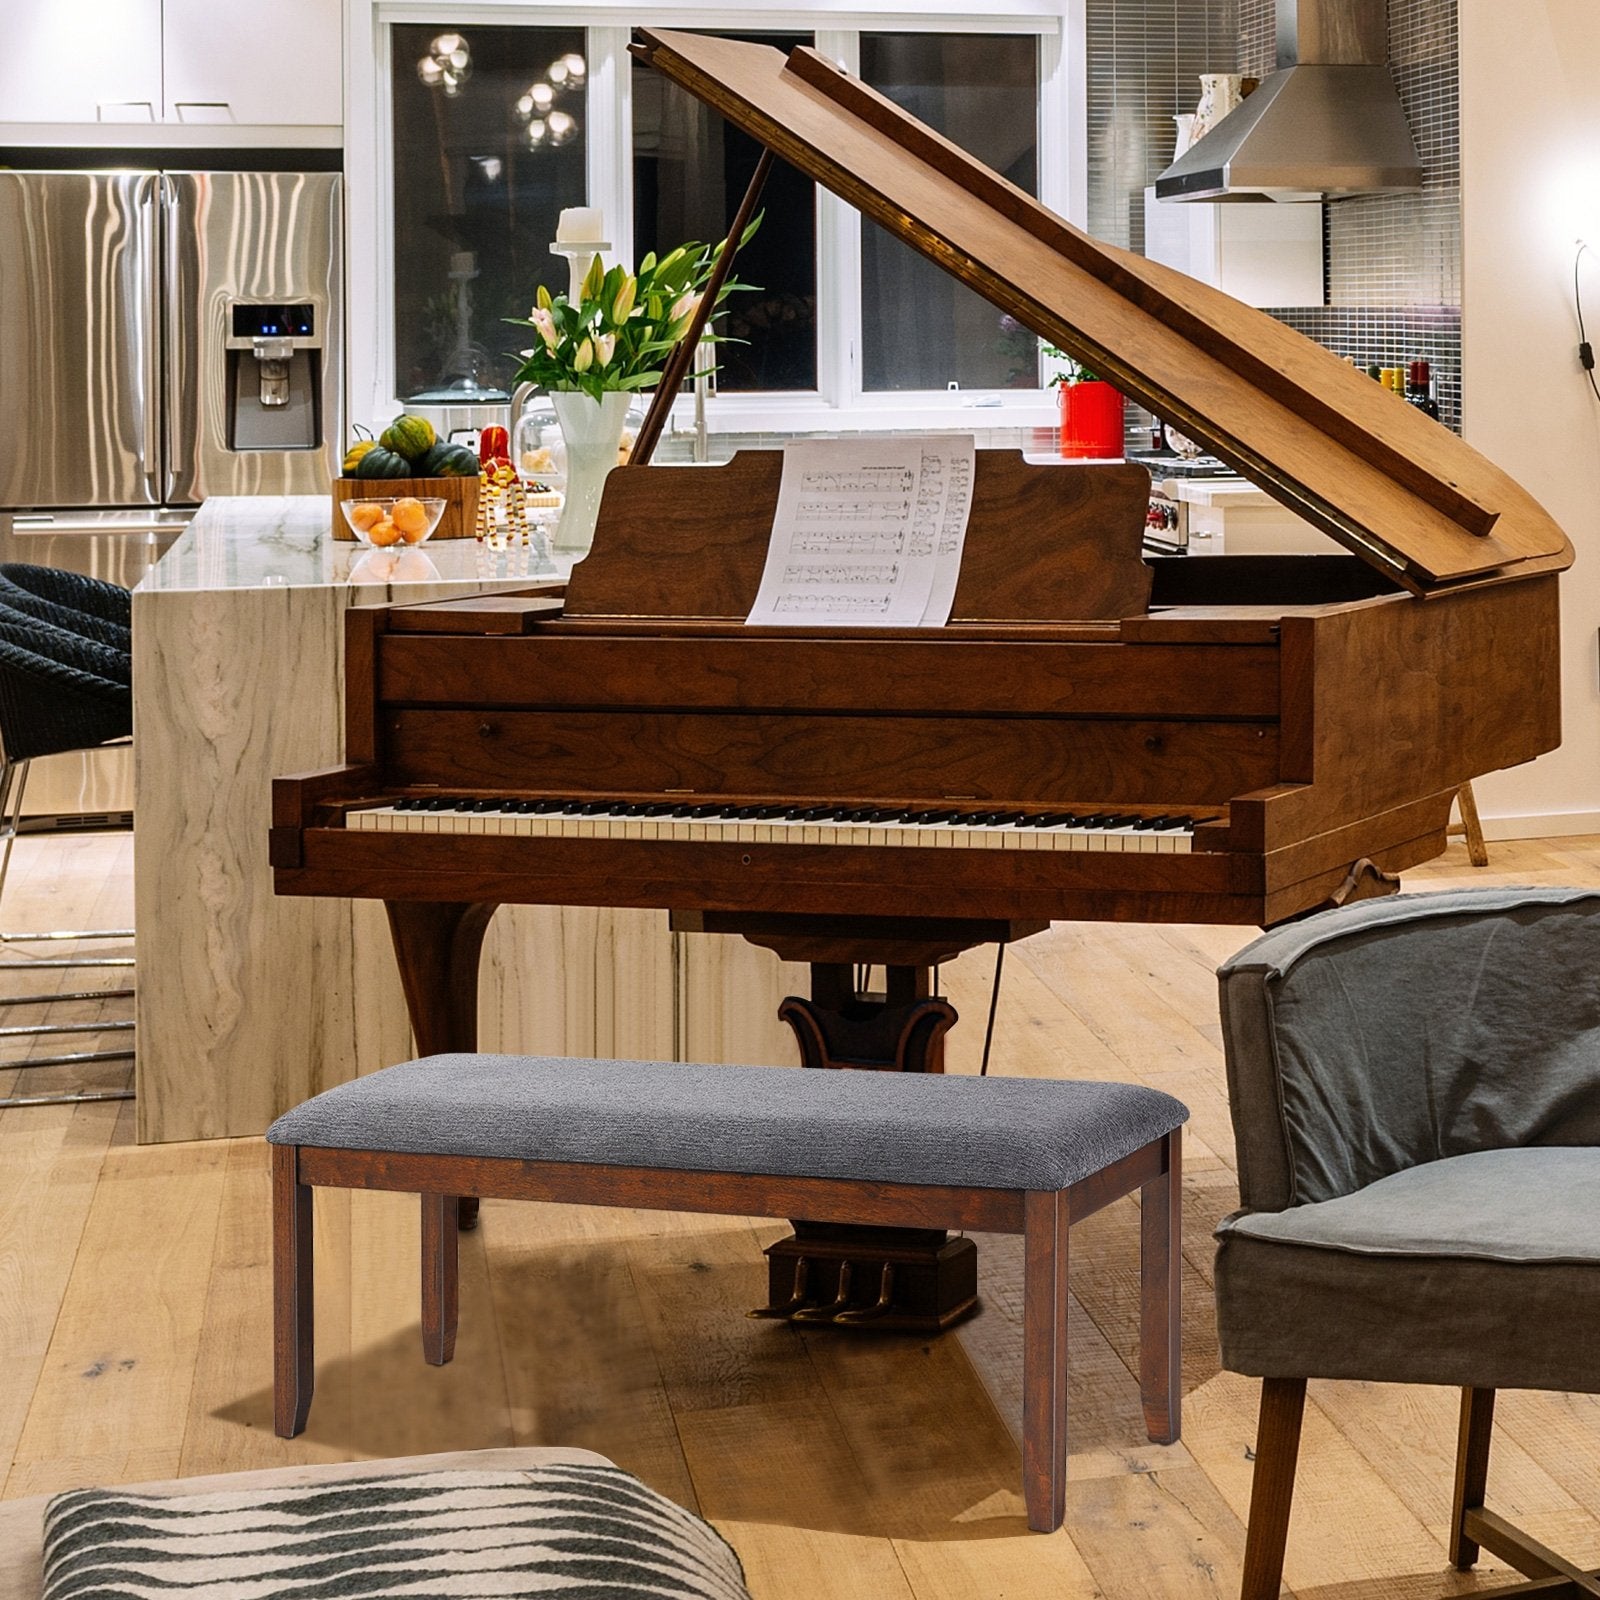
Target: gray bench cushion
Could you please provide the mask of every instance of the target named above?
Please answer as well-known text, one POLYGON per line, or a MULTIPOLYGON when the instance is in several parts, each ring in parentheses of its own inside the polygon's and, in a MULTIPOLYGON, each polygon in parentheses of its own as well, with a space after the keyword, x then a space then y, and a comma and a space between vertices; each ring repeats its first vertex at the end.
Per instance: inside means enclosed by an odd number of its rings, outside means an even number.
POLYGON ((1600 1148, 1530 1148, 1487 1151, 1436 1161, 1379 1180, 1354 1194, 1281 1212, 1237 1214, 1221 1224, 1215 1280, 1222 1365, 1250 1376, 1352 1378, 1467 1386, 1600 1391, 1593 1330, 1600 1322, 1600 1148))
POLYGON ((327 1091, 276 1120, 266 1136, 275 1143, 416 1153, 929 1185, 1049 1190, 1070 1186, 1180 1126, 1189 1115, 1183 1103, 1159 1091, 1129 1084, 673 1063, 453 1054, 400 1064, 327 1091))

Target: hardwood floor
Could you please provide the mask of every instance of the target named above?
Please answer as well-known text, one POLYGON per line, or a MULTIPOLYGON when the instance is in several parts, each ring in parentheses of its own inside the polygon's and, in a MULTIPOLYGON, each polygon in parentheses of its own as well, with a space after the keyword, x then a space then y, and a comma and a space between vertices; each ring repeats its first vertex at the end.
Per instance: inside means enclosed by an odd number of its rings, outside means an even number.
MULTIPOLYGON (((570 1444, 597 1449, 715 1521, 741 1553, 758 1600, 1091 1600, 1164 1600, 1237 1594, 1257 1386, 1218 1371, 1210 1308, 1211 1227, 1236 1201, 1212 971, 1248 934, 1219 928, 1063 925, 1014 949, 1005 966, 994 1069, 1024 1075, 1129 1078, 1173 1091, 1193 1108, 1186 1159, 1184 1438, 1169 1448, 1145 1444, 1136 1389, 1137 1208, 1124 1200, 1073 1231, 1068 1523, 1048 1538, 1024 1531, 1018 1451, 1020 1268, 1015 1240, 982 1239, 985 1312, 955 1338, 850 1337, 745 1320, 764 1287, 760 1248, 782 1224, 493 1203, 462 1248, 461 1335, 451 1367, 425 1366, 418 1336, 415 1200, 331 1191, 317 1195, 317 1396, 307 1433, 286 1444, 271 1432, 267 1159, 261 1141, 136 1147, 127 1103, 0 1111, 0 1464, 8 1498, 81 1484, 510 1443, 570 1444)), ((1408 1600, 1493 1586, 1494 1561, 1466 1580, 1449 1574, 1444 1545, 1457 1400, 1452 1390, 1313 1383, 1285 1580, 1299 1600, 1408 1600)), ((1500 1406, 1490 1492, 1498 1507, 1574 1558, 1600 1564, 1600 1397, 1506 1394, 1500 1406)), ((113 921, 131 908, 131 848, 123 836, 22 840, 4 910, 8 926, 113 921)), ((1461 845, 1407 884, 1600 883, 1600 838, 1492 845, 1492 866, 1474 872, 1461 845)), ((952 1070, 975 1070, 994 959, 981 950, 945 972, 947 987, 968 1021, 951 1038, 952 1070)), ((40 1091, 62 1073, 0 1071, 0 1094, 40 1091)), ((44 977, 5 972, 5 992, 42 992, 44 977)))

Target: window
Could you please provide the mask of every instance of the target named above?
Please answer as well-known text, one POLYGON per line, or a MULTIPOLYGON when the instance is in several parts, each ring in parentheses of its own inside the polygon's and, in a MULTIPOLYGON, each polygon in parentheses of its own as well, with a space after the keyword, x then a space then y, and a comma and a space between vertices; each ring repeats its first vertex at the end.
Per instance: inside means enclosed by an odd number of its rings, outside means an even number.
MULTIPOLYGON (((863 388, 868 391, 940 390, 953 383, 962 388, 1037 388, 1040 382, 1038 339, 982 297, 874 224, 862 223, 861 315, 863 388)), ((922 33, 866 33, 860 39, 860 77, 890 99, 1029 193, 1037 194, 1038 45, 1035 37, 1003 35, 956 36, 922 33)))
MULTIPOLYGON (((817 285, 815 184, 781 161, 775 165, 762 191, 763 224, 738 259, 738 277, 757 289, 731 298, 717 324, 729 341, 717 351, 718 391, 814 391, 817 387, 817 285)), ((661 254, 687 241, 707 241, 723 237, 754 172, 761 145, 659 73, 636 62, 632 72, 634 220, 635 256, 654 250, 661 254)), ((812 42, 810 35, 733 35, 785 50, 812 42)))
MULTIPOLYGON (((628 57, 633 12, 623 0, 575 0, 559 26, 414 20, 389 0, 369 0, 386 35, 381 104, 392 147, 392 240, 379 207, 362 216, 352 183, 352 303, 358 316, 364 290, 375 294, 385 336, 370 374, 377 403, 454 385, 508 386, 517 335, 501 319, 525 315, 536 286, 566 287, 566 265, 548 252, 563 207, 598 206, 620 260, 724 235, 760 156, 758 144, 672 82, 628 57), (364 276, 355 249, 364 227, 382 254, 364 276)), ((1010 421, 1043 422, 1051 397, 1041 389, 1039 341, 991 304, 780 160, 762 194, 763 225, 739 260, 738 277, 756 288, 733 297, 719 315, 718 369, 708 418, 713 428, 739 431, 837 426, 932 426, 960 407, 1000 405, 1010 421)), ((778 47, 811 44, 1019 186, 1066 210, 1069 76, 1062 63, 1060 0, 1016 0, 1006 15, 951 0, 880 0, 868 16, 784 6, 779 27, 762 29, 763 12, 778 17, 777 0, 748 0, 748 26, 722 35, 778 47)), ((731 16, 660 10, 662 25, 698 29, 731 16)), ((532 14, 512 0, 478 0, 473 17, 532 14)), ((353 379, 367 377, 353 348, 353 379)))
POLYGON ((580 28, 471 27, 395 24, 391 38, 393 134, 395 390, 400 399, 466 384, 504 391, 515 368, 515 334, 501 319, 527 315, 537 284, 566 288, 566 263, 548 254, 561 208, 584 205, 587 107, 586 33, 580 28))

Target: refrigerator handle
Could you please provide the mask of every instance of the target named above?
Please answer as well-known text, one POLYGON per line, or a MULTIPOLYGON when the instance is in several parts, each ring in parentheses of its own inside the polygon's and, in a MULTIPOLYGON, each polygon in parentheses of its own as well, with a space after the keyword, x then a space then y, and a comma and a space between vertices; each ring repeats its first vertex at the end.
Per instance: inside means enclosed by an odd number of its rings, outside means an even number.
POLYGON ((164 497, 164 462, 166 454, 166 411, 162 387, 163 343, 161 291, 161 245, 159 223, 162 178, 156 174, 142 187, 137 210, 139 255, 144 262, 142 313, 145 325, 144 356, 141 376, 142 396, 145 412, 144 447, 141 464, 141 473, 150 501, 160 505, 164 497))

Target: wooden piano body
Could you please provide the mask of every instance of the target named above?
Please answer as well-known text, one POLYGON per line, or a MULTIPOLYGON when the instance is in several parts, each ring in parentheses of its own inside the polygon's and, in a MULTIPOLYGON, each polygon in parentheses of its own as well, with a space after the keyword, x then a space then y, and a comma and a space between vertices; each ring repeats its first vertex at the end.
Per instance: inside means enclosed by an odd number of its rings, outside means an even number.
MULTIPOLYGON (((1056 918, 1274 923, 1350 896, 1393 890, 1398 872, 1442 852, 1452 795, 1463 781, 1534 757, 1559 743, 1557 576, 1573 556, 1565 535, 1523 489, 1452 434, 1283 325, 1191 280, 1090 239, 818 55, 682 34, 644 31, 635 53, 1032 329, 1109 377, 1345 546, 1349 556, 1141 561, 1148 480, 1142 469, 1029 465, 1013 452, 980 452, 965 556, 951 620, 941 629, 807 631, 743 626, 760 578, 781 468, 776 454, 749 453, 720 468, 624 468, 608 479, 593 550, 561 590, 349 615, 346 766, 276 783, 271 851, 279 893, 384 899, 416 1036, 424 1052, 474 1045, 478 948, 495 905, 508 902, 668 908, 678 929, 740 934, 812 969, 812 997, 784 1002, 806 1064, 937 1069, 953 1010, 931 992, 930 968, 967 947, 1028 936, 1056 918), (516 808, 555 800, 619 808, 613 819, 542 831, 516 808), (1041 849, 972 817, 1089 816, 1041 849), (811 802, 859 817, 786 831, 745 814, 811 802), (880 813, 957 818, 935 847, 873 819, 880 813), (1180 812, 1183 850, 1127 848, 1131 834, 1180 812), (417 830, 404 808, 444 794, 475 808, 417 830), (884 967, 884 993, 861 994, 856 972, 862 963, 884 967), (666 803, 699 816, 653 821, 666 803)), ((808 1260, 813 1293, 846 1295, 845 1262, 895 1267, 895 1294, 876 1309, 890 1325, 941 1328, 976 1303, 971 1241, 877 1237, 805 1225, 769 1252, 775 1313, 808 1260)))
POLYGON ((1390 875, 1440 853, 1454 789, 1476 775, 1527 760, 1557 743, 1555 576, 1419 601, 1354 557, 1140 559, 1147 476, 1142 469, 1026 464, 1013 452, 980 452, 973 513, 952 622, 940 629, 811 631, 742 626, 760 578, 781 463, 777 453, 745 453, 724 467, 618 471, 608 483, 594 552, 575 569, 567 593, 351 612, 347 642, 347 768, 280 784, 273 849, 279 892, 409 899, 665 907, 708 928, 742 915, 1040 922, 1064 918, 1273 924, 1335 898, 1360 860, 1390 875), (347 830, 349 809, 425 794, 902 808, 1190 814, 1199 821, 1187 854, 905 848, 867 843, 753 843, 707 825, 700 838, 528 837, 493 830, 429 833, 347 830))

